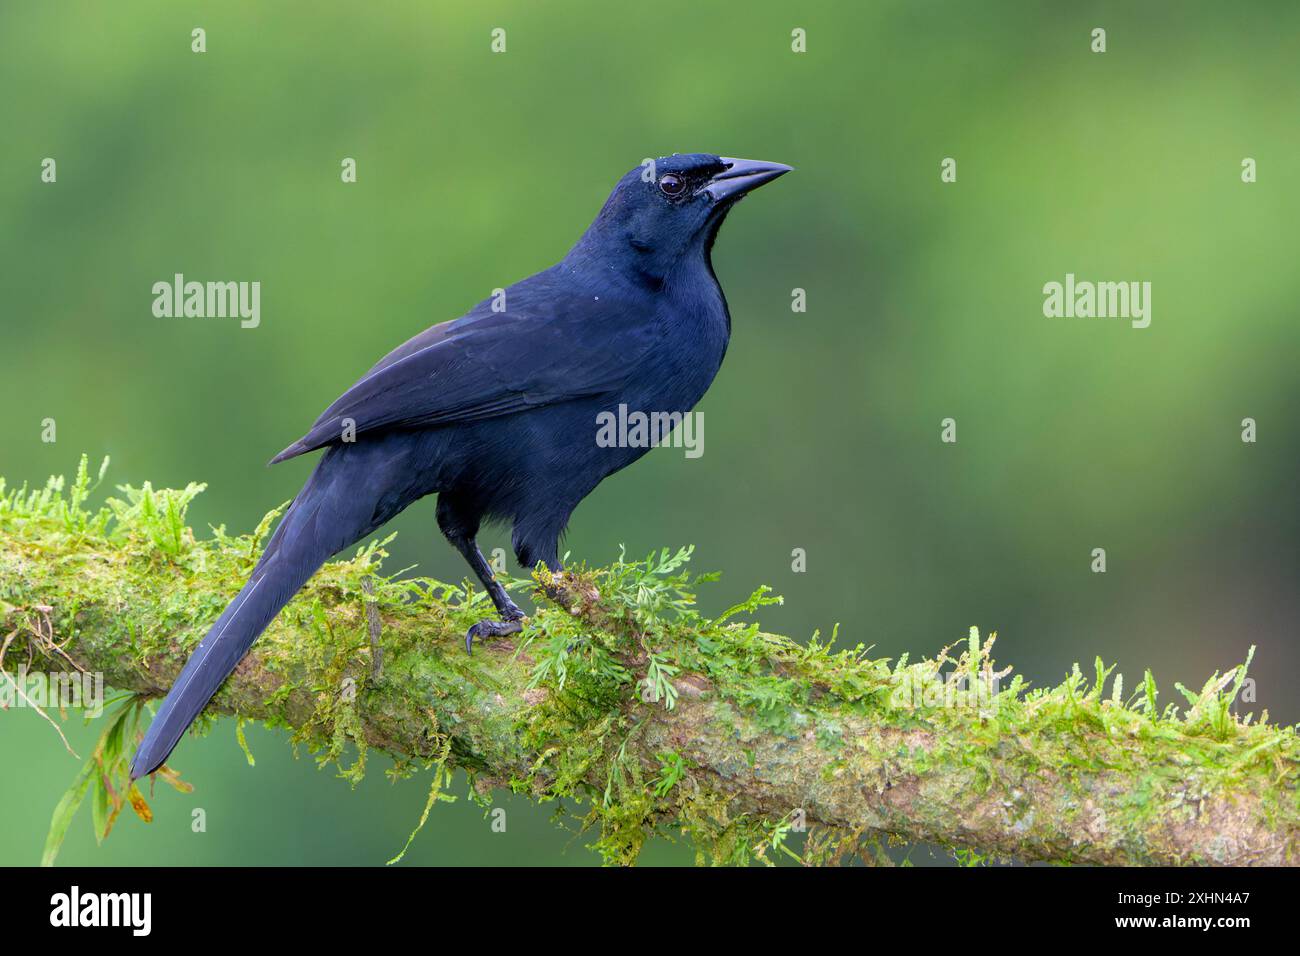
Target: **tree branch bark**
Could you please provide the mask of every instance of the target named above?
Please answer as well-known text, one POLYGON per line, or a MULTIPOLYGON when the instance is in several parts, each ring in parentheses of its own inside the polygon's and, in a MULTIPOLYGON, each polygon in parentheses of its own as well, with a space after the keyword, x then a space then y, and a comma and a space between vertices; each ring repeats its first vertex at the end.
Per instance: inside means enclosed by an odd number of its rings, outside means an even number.
MULTIPOLYGON (((401 761, 433 760, 448 743, 451 763, 470 770, 478 788, 508 786, 540 798, 585 797, 609 859, 632 860, 643 836, 659 825, 683 828, 715 861, 739 861, 772 853, 792 823, 811 826, 809 860, 862 850, 872 840, 930 842, 1001 858, 1108 864, 1291 864, 1300 838, 1294 730, 1244 723, 1227 712, 1223 699, 1232 670, 1181 717, 1124 705, 1076 676, 1051 691, 962 698, 936 662, 902 665, 804 648, 751 627, 706 621, 688 613, 673 625, 631 610, 625 581, 606 571, 554 582, 519 645, 502 639, 465 655, 462 634, 486 606, 453 592, 383 580, 366 594, 378 552, 325 567, 265 634, 214 700, 212 711, 283 724, 299 739, 341 760, 346 742, 384 751, 401 761), (384 667, 372 667, 372 638, 377 620, 384 667), (659 665, 660 700, 640 690, 659 665), (558 681, 557 661, 568 662, 567 683, 558 681)), ((5 668, 12 671, 25 643, 38 667, 59 669, 62 655, 120 689, 160 696, 248 569, 256 553, 255 536, 196 542, 186 529, 174 548, 135 525, 110 533, 102 526, 0 509, 0 638, 17 631, 5 668)), ((949 662, 987 690, 994 676, 985 646, 949 662)), ((185 765, 183 741, 173 765, 185 765)))

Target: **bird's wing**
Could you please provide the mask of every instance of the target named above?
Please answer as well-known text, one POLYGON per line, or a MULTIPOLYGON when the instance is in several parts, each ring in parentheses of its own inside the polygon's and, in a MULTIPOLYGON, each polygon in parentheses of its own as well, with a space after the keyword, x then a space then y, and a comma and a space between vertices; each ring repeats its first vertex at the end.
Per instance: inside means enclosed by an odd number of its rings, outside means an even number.
POLYGON ((619 387, 655 340, 652 321, 625 303, 557 295, 552 287, 546 295, 516 293, 507 311, 495 313, 481 305, 465 317, 430 328, 391 353, 324 411, 306 435, 271 460, 273 464, 341 440, 347 419, 357 435, 380 430, 470 422, 603 393, 619 387))

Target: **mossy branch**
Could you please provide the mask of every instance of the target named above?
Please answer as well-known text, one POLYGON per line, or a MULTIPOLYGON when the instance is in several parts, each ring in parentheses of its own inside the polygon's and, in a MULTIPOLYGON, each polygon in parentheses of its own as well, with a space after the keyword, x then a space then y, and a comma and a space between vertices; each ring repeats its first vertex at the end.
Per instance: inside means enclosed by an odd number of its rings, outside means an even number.
MULTIPOLYGON (((289 727, 295 739, 358 778, 370 747, 394 756, 400 773, 436 763, 439 782, 450 765, 467 769, 480 792, 503 786, 541 800, 571 799, 598 832, 597 847, 609 861, 632 862, 648 833, 677 828, 696 842, 702 861, 741 863, 783 852, 813 863, 849 858, 881 859, 881 842, 932 842, 987 858, 1111 864, 1290 864, 1300 841, 1296 733, 1232 711, 1246 665, 1215 676, 1181 708, 1159 706, 1150 674, 1126 701, 1121 677, 1098 665, 1090 680, 1076 670, 1056 688, 1030 691, 990 661, 991 637, 916 663, 870 659, 861 647, 835 652, 815 638, 806 646, 738 622, 771 601, 764 588, 717 620, 696 612, 686 550, 537 581, 539 605, 520 640, 490 643, 469 657, 462 646, 465 628, 489 610, 482 594, 424 579, 384 578, 379 542, 323 569, 271 626, 214 700, 212 711, 289 727), (806 827, 809 833, 797 855, 792 834, 806 827), (383 667, 372 658, 377 620, 383 667)), ((0 493, 0 638, 9 637, 6 668, 63 669, 70 663, 103 674, 108 686, 159 696, 249 571, 272 515, 251 535, 195 539, 183 511, 200 486, 178 491, 128 488, 98 512, 85 508, 91 485, 84 464, 75 481, 0 493)), ((131 751, 130 741, 96 753, 110 790, 131 751)))

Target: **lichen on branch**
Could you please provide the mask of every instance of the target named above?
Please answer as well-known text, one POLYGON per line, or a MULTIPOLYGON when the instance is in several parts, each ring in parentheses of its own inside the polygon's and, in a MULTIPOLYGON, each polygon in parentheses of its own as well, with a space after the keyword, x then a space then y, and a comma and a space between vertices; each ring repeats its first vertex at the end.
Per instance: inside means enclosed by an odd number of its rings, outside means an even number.
MULTIPOLYGON (((482 591, 427 579, 384 576, 382 541, 323 568, 274 622, 215 698, 208 711, 284 727, 320 760, 359 780, 371 749, 391 755, 398 776, 433 767, 432 808, 449 768, 464 768, 481 794, 498 787, 579 808, 608 862, 631 863, 650 834, 677 832, 694 842, 701 862, 737 864, 788 856, 810 863, 883 859, 887 842, 930 842, 951 848, 967 861, 987 858, 1116 864, 1289 864, 1300 837, 1296 731, 1234 712, 1245 663, 1162 705, 1151 673, 1129 685, 1100 661, 1051 688, 1033 689, 992 662, 993 636, 971 638, 930 658, 873 659, 861 645, 839 650, 816 635, 805 645, 761 630, 751 618, 773 599, 764 587, 716 619, 698 612, 695 589, 713 577, 689 574, 690 548, 510 583, 513 590, 534 588, 538 606, 518 640, 496 640, 466 656, 462 636, 489 609, 482 591), (376 620, 382 668, 374 659, 376 620)), ((126 801, 145 814, 123 780, 142 699, 162 695, 190 652, 248 575, 276 511, 250 534, 195 536, 184 511, 203 485, 177 490, 127 487, 93 510, 93 485, 84 459, 76 477, 36 489, 0 487, 0 636, 9 644, 2 668, 57 669, 71 661, 128 695, 113 716, 116 740, 102 741, 73 787, 91 795, 97 836, 126 801)), ((52 829, 65 828, 81 796, 60 804, 52 829)))

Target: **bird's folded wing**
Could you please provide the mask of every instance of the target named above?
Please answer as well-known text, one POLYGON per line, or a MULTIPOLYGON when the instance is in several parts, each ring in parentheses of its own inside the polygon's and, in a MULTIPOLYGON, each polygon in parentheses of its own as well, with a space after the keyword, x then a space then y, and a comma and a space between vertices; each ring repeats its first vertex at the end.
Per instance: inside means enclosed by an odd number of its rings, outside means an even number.
POLYGON ((501 313, 475 311, 466 317, 430 328, 391 353, 322 413, 308 433, 271 460, 276 463, 341 440, 346 426, 357 435, 382 430, 471 422, 611 391, 621 385, 650 346, 654 335, 645 323, 629 322, 616 305, 558 303, 551 301, 544 316, 524 307, 501 313))

